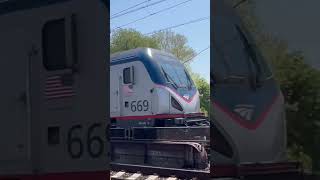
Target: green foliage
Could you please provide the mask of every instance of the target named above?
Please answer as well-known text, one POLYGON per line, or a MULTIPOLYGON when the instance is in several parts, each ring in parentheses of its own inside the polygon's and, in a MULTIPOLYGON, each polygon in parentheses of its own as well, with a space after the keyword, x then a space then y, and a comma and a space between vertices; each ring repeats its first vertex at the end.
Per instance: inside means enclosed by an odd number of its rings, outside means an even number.
POLYGON ((281 89, 285 97, 286 101, 287 124, 288 134, 288 146, 291 148, 295 146, 299 146, 301 151, 297 153, 298 155, 301 153, 309 155, 313 161, 313 168, 319 168, 314 162, 319 161, 319 156, 315 146, 316 144, 320 143, 320 141, 316 142, 315 136, 319 130, 316 125, 320 119, 319 109, 320 107, 320 73, 305 63, 302 55, 298 53, 288 54, 287 59, 283 59, 275 65, 276 69, 275 70, 276 77, 281 85, 281 89))
POLYGON ((148 47, 152 48, 159 49, 159 47, 158 43, 155 39, 148 36, 146 36, 135 30, 131 29, 120 29, 120 30, 113 32, 111 37, 110 48, 111 53, 113 53, 132 49, 140 47, 148 47))
POLYGON ((121 29, 113 32, 111 38, 110 47, 111 53, 113 53, 132 49, 140 47, 148 47, 162 50, 171 53, 177 57, 177 58, 183 62, 191 58, 195 55, 195 51, 191 47, 187 45, 188 42, 186 37, 180 34, 175 33, 171 31, 161 31, 156 33, 151 36, 147 36, 133 29, 121 29))
POLYGON ((199 92, 200 96, 200 103, 201 111, 207 115, 210 111, 210 86, 206 79, 197 74, 193 73, 191 73, 191 76, 194 81, 197 88, 199 92))
MULTIPOLYGON (((254 14, 255 2, 250 0, 241 4, 241 5, 237 7, 237 11, 242 17, 244 23, 247 28, 253 33, 259 33, 260 30, 261 32, 261 29, 259 29, 259 26, 257 18, 254 14)), ((233 5, 238 3, 239 2, 241 1, 237 0, 231 0, 230 3, 233 4, 233 5)))
POLYGON ((304 169, 310 171, 311 171, 312 167, 312 161, 310 157, 311 156, 309 156, 303 152, 303 148, 302 147, 295 144, 292 147, 291 145, 289 149, 288 147, 288 159, 293 161, 297 161, 301 162, 304 169))
POLYGON ((156 33, 151 37, 153 38, 158 42, 160 49, 170 53, 174 55, 180 60, 183 62, 188 60, 194 56, 195 55, 195 51, 190 47, 187 44, 188 42, 186 37, 180 34, 175 33, 171 31, 161 31, 156 33))

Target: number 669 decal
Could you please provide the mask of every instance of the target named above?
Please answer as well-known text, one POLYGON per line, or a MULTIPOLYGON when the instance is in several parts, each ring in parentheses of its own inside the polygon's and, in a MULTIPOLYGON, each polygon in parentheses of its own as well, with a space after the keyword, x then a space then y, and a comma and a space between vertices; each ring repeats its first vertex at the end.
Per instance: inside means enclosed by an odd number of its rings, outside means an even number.
MULTIPOLYGON (((101 156, 103 154, 104 150, 104 142, 100 136, 94 135, 94 132, 101 128, 101 124, 97 124, 97 123, 92 125, 88 128, 86 142, 86 148, 89 155, 93 158, 97 158, 101 156), (97 148, 99 149, 94 151, 93 145, 95 145, 95 147, 99 147, 97 148)), ((83 154, 84 150, 84 144, 82 139, 81 138, 74 135, 77 132, 81 133, 81 132, 83 128, 81 125, 74 125, 68 132, 68 138, 67 142, 68 150, 69 155, 74 159, 80 158, 83 154), (77 148, 74 147, 79 147, 77 148)))
POLYGON ((139 100, 137 101, 131 101, 130 106, 132 112, 141 111, 148 111, 149 109, 149 102, 146 100, 139 100))

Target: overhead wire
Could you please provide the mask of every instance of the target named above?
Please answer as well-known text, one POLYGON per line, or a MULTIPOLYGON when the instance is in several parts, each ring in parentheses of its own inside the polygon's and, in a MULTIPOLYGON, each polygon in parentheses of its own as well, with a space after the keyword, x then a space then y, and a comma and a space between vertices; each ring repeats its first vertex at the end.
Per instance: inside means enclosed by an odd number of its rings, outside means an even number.
POLYGON ((175 28, 186 25, 202 21, 206 20, 210 18, 210 16, 206 16, 208 17, 204 17, 193 20, 183 23, 176 25, 175 25, 168 27, 158 30, 153 31, 148 33, 143 34, 145 35, 148 35, 153 34, 157 32, 163 31, 175 28))
POLYGON ((142 2, 129 7, 130 8, 127 8, 118 12, 111 15, 111 17, 112 17, 119 14, 124 12, 128 10, 138 6, 147 2, 153 1, 151 0, 146 0, 142 2))
POLYGON ((166 8, 160 10, 156 12, 150 14, 141 18, 135 20, 125 24, 115 27, 113 30, 119 29, 126 26, 142 20, 147 19, 147 18, 158 14, 168 10, 172 9, 176 7, 184 4, 193 0, 188 0, 183 2, 182 2, 166 8))
POLYGON ((183 62, 183 64, 184 64, 192 60, 196 57, 210 48, 210 44, 209 46, 203 49, 197 53, 191 58, 183 62))
POLYGON ((117 18, 131 13, 144 9, 148 7, 150 7, 157 4, 167 1, 168 0, 160 0, 155 2, 151 4, 150 4, 137 8, 130 11, 125 12, 117 15, 110 18, 111 19, 117 18))

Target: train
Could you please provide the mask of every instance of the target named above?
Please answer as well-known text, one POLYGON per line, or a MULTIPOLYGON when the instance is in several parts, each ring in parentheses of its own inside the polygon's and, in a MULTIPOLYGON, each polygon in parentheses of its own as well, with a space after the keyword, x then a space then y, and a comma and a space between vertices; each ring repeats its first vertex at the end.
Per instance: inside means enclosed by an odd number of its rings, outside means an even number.
POLYGON ((147 47, 141 47, 112 54, 110 60, 110 95, 111 139, 111 163, 122 164, 129 164, 173 168, 182 168, 205 169, 209 166, 207 149, 210 139, 210 129, 203 115, 200 111, 200 102, 199 93, 190 75, 184 65, 173 55, 167 52, 147 47))
POLYGON ((137 48, 112 54, 110 60, 110 111, 111 121, 118 127, 162 127, 173 126, 181 124, 185 124, 185 119, 199 117, 203 115, 200 111, 200 104, 199 93, 190 75, 182 63, 176 57, 169 53, 151 48, 137 48))
POLYGON ((109 145, 105 132, 109 126, 108 107, 108 86, 109 78, 105 75, 109 72, 108 63, 104 60, 110 56, 106 44, 109 37, 107 22, 109 18, 109 5, 107 1, 92 0, 7 0, 0 2, 0 60, 0 77, 1 81, 0 106, 1 121, 0 130, 0 179, 32 180, 53 179, 67 180, 74 179, 78 180, 83 179, 101 180, 109 177, 109 164, 105 162, 108 157, 109 145))
MULTIPOLYGON (((287 146, 286 135, 286 127, 285 106, 284 97, 271 69, 261 51, 256 44, 255 40, 243 23, 240 16, 232 6, 223 0, 215 0, 213 4, 212 30, 213 34, 211 41, 211 52, 212 56, 211 63, 211 100, 212 104, 211 129, 212 137, 211 146, 211 161, 215 164, 213 168, 217 175, 224 175, 234 173, 234 169, 225 167, 237 167, 247 164, 251 164, 251 171, 259 171, 267 174, 271 171, 284 172, 292 167, 294 169, 299 166, 292 166, 288 161, 286 152, 287 146)), ((238 173, 242 170, 236 170, 238 173)))
POLYGON ((210 138, 210 129, 208 125, 208 121, 200 111, 200 104, 199 93, 190 75, 184 65, 173 55, 164 51, 146 47, 141 47, 112 54, 110 60, 110 107, 111 127, 110 131, 111 161, 112 164, 129 164, 173 168, 182 168, 205 169, 208 167, 208 150, 210 138))

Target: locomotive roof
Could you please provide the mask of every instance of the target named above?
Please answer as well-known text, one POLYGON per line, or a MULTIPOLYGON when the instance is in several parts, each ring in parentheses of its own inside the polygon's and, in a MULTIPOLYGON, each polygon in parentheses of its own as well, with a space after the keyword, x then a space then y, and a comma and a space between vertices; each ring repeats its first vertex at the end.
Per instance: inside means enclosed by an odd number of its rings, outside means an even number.
MULTIPOLYGON (((162 72, 158 64, 153 57, 154 55, 158 55, 170 57, 171 58, 166 58, 166 59, 174 61, 177 59, 172 55, 168 53, 158 50, 150 48, 137 48, 135 49, 129 50, 117 53, 111 55, 110 61, 110 65, 112 66, 114 65, 123 64, 135 61, 139 61, 143 63, 151 78, 154 83, 159 84, 164 84, 166 83, 166 79, 162 76, 162 72)), ((177 62, 179 62, 178 59, 177 62)))
POLYGON ((142 48, 138 48, 111 54, 110 60, 111 62, 128 59, 129 58, 139 57, 143 59, 149 59, 153 56, 151 55, 154 54, 171 57, 171 58, 176 59, 176 57, 169 53, 166 53, 166 52, 151 48, 147 48, 141 47, 142 48))
MULTIPOLYGON (((3 14, 5 14, 16 11, 30 9, 34 8, 38 8, 44 6, 61 2, 69 1, 71 0, 0 0, 0 15, 3 14)), ((109 7, 107 1, 108 0, 100 0, 108 7, 109 7)))

